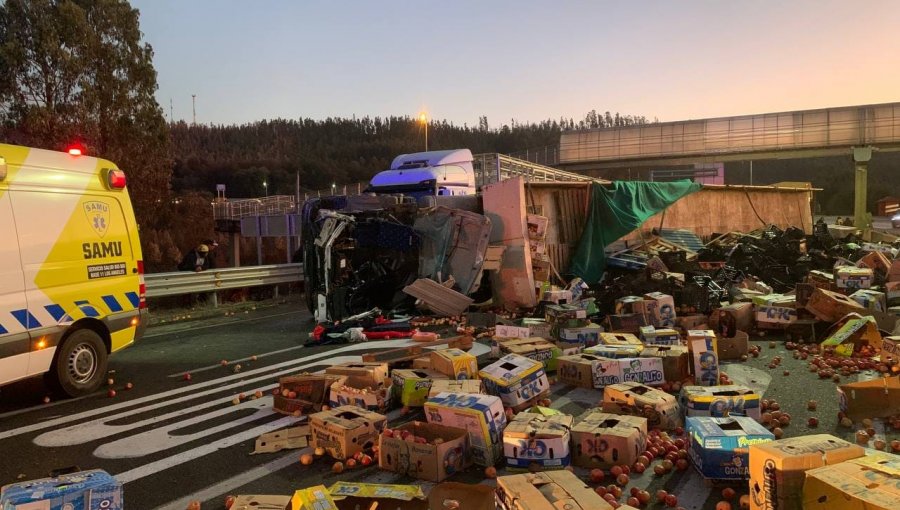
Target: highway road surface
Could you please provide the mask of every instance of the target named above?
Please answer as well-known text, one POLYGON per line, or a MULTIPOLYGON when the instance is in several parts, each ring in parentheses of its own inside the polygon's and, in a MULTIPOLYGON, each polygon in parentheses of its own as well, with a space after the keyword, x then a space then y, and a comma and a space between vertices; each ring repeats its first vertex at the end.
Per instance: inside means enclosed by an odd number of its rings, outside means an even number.
MULTIPOLYGON (((329 485, 340 478, 330 472, 331 459, 320 458, 310 467, 298 463, 299 450, 251 456, 258 435, 294 424, 299 419, 272 412, 270 396, 233 405, 232 400, 239 392, 249 395, 258 390, 270 394, 278 377, 305 371, 314 372, 341 361, 357 360, 360 352, 399 346, 408 341, 398 340, 308 348, 302 346, 313 324, 308 314, 297 310, 297 304, 286 304, 237 314, 161 325, 150 328, 142 342, 111 357, 116 397, 109 397, 106 389, 84 398, 41 403, 46 392, 39 378, 3 388, 0 398, 0 483, 44 477, 53 469, 77 466, 82 469, 103 468, 124 482, 126 504, 129 509, 185 509, 191 500, 203 501, 203 508, 221 508, 226 494, 290 494, 296 489, 321 483, 329 485), (243 369, 235 374, 233 366, 239 363, 243 369), (186 371, 192 374, 192 381, 184 381, 186 371), (229 367, 220 366, 221 359, 229 360, 229 367), (129 381, 135 386, 130 390, 123 389, 129 381)), ((794 423, 786 429, 788 435, 806 434, 806 400, 819 399, 821 424, 817 431, 849 435, 849 431, 835 429, 837 399, 833 383, 818 381, 778 343, 777 349, 769 349, 765 338, 762 358, 725 368, 733 379, 765 391, 767 397, 776 398, 794 414, 794 423), (772 371, 764 367, 776 352, 784 357, 784 366, 772 371), (795 374, 789 377, 781 374, 786 367, 795 374)), ((674 491, 685 508, 714 508, 721 487, 712 489, 692 470, 656 478, 650 471, 632 478, 632 485, 674 491)), ((575 415, 600 400, 600 392, 554 385, 553 406, 575 415)), ((389 483, 417 483, 407 477, 385 472, 374 466, 344 472, 344 480, 389 483)), ((482 471, 476 467, 456 477, 457 481, 482 482, 482 471)), ((405 421, 416 418, 393 411, 388 419, 405 421)), ((477 343, 474 352, 484 355, 489 348, 477 343)), ((747 489, 734 485, 740 494, 747 489)))

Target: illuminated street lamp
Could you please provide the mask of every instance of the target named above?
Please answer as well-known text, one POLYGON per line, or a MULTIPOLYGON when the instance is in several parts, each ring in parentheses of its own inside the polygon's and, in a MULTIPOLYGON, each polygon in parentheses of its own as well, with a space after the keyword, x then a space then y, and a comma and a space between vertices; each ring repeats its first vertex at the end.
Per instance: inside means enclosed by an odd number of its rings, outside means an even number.
POLYGON ((332 183, 332 195, 335 195, 336 191, 336 183, 332 183))
POLYGON ((428 152, 428 120, 426 112, 422 111, 419 115, 419 121, 423 124, 424 128, 425 146, 425 151, 428 152))
POLYGON ((263 184, 264 189, 266 198, 268 196, 267 181, 264 181, 263 184))

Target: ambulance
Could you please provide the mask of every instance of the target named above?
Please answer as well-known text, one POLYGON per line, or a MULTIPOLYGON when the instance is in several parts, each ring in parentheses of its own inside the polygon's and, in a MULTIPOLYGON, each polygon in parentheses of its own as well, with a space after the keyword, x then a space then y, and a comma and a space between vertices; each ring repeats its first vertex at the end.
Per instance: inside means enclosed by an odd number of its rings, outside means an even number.
POLYGON ((107 363, 109 354, 133 343, 143 332, 147 313, 142 258, 137 225, 127 189, 125 173, 109 161, 83 155, 75 148, 66 153, 0 144, 0 385, 43 374, 51 387, 70 396, 83 395, 95 391, 107 377, 107 363))

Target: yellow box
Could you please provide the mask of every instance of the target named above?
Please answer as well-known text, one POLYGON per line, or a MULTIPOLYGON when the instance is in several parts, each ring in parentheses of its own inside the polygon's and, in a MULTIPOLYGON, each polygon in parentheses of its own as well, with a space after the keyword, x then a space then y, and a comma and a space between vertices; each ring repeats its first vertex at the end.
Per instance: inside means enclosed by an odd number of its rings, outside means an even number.
POLYGON ((431 369, 435 370, 448 376, 449 378, 458 380, 463 379, 479 379, 477 361, 475 356, 459 349, 452 348, 431 352, 431 369))
POLYGON ((323 485, 319 485, 295 491, 291 501, 291 506, 292 510, 338 510, 327 488, 323 485))
POLYGON ((750 510, 802 510, 802 488, 807 470, 839 463, 866 455, 863 448, 828 434, 816 434, 783 439, 760 444, 749 445, 750 510))
POLYGON ((895 510, 900 507, 900 456, 880 453, 807 471, 803 491, 803 509, 808 510, 895 510))

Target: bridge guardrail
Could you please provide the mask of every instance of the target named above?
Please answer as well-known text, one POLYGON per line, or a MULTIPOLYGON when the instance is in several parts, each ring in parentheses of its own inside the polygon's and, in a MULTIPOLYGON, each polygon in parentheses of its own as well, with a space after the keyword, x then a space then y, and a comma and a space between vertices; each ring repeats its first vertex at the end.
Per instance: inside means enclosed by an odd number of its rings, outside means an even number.
POLYGON ((145 274, 146 292, 146 298, 152 298, 174 296, 197 293, 213 292, 220 290, 298 282, 302 279, 303 271, 303 264, 284 264, 215 269, 199 272, 189 272, 185 271, 149 274, 145 274))

